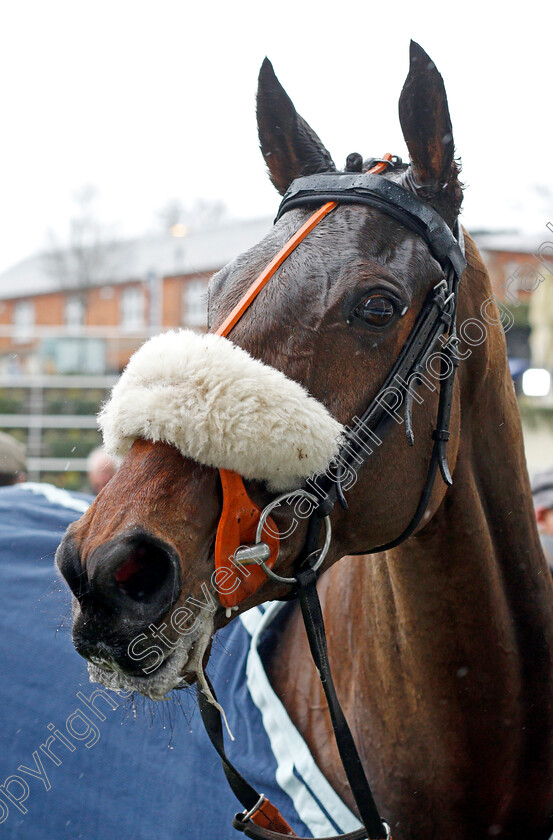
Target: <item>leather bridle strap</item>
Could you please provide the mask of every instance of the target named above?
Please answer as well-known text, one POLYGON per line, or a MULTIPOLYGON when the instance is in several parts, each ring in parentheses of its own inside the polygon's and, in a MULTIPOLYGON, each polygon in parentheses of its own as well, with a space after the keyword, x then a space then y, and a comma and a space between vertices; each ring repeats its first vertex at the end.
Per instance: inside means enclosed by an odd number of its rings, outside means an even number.
MULTIPOLYGON (((202 720, 207 734, 220 757, 226 778, 234 794, 241 803, 245 810, 245 814, 240 816, 247 816, 247 823, 253 820, 254 825, 264 831, 268 830, 278 838, 285 836, 297 837, 275 806, 265 797, 257 792, 244 778, 229 760, 225 752, 222 721, 219 709, 208 699, 201 686, 197 683, 197 696, 202 720)), ((212 695, 216 698, 213 687, 206 676, 207 681, 212 695)), ((240 830, 244 831, 246 820, 240 830)))
POLYGON ((297 573, 297 590, 312 657, 319 674, 328 705, 336 741, 345 773, 368 837, 377 840, 381 840, 388 837, 389 833, 381 818, 369 785, 354 741, 348 724, 336 694, 328 658, 324 620, 316 587, 317 575, 310 567, 297 573))
MULTIPOLYGON (((358 445, 363 434, 374 436, 384 422, 389 419, 378 398, 393 382, 396 387, 401 382, 401 392, 405 400, 405 421, 408 440, 413 445, 414 439, 411 423, 411 413, 416 374, 423 374, 425 363, 432 352, 439 337, 449 330, 449 338, 440 351, 441 363, 438 407, 436 425, 432 435, 433 445, 425 483, 415 512, 410 522, 399 536, 385 544, 355 553, 366 555, 389 550, 400 544, 414 532, 420 523, 430 501, 438 468, 446 485, 453 484, 448 465, 446 446, 450 436, 449 428, 456 372, 459 362, 456 317, 458 290, 460 276, 451 264, 442 282, 432 290, 420 313, 412 333, 380 391, 359 420, 353 435, 348 432, 347 443, 340 456, 345 468, 356 461, 355 468, 358 470, 367 457, 367 450, 358 445), (442 283, 445 288, 442 295, 442 283)), ((343 497, 339 478, 336 487, 329 488, 330 504, 334 496, 343 497)), ((464 244, 462 232, 457 222, 459 250, 464 258, 464 244)))
POLYGON ((366 445, 379 438, 391 420, 391 412, 384 398, 389 389, 401 394, 405 405, 405 424, 409 443, 415 443, 410 420, 416 373, 423 375, 426 360, 434 350, 438 337, 449 330, 449 338, 440 351, 441 365, 439 380, 439 397, 436 427, 432 436, 434 441, 426 479, 416 510, 410 522, 398 537, 385 544, 363 550, 360 554, 370 554, 388 550, 400 544, 416 530, 430 501, 436 475, 439 469, 446 484, 452 483, 447 461, 446 445, 449 438, 449 426, 456 369, 459 363, 455 326, 458 279, 451 268, 443 281, 431 290, 420 312, 416 323, 405 345, 378 393, 352 429, 347 431, 338 458, 342 468, 342 475, 335 479, 318 480, 316 492, 322 498, 321 509, 327 514, 337 498, 343 499, 341 481, 344 471, 351 470, 357 473, 372 451, 366 445))
MULTIPOLYGON (((329 664, 324 623, 316 586, 317 576, 310 568, 298 574, 298 593, 313 660, 319 672, 327 700, 341 760, 364 826, 352 832, 322 839, 332 840, 391 840, 389 828, 381 819, 368 784, 352 735, 336 695, 329 664)), ((243 777, 227 757, 224 745, 223 729, 220 711, 206 696, 200 685, 196 685, 200 711, 206 732, 221 759, 224 772, 231 789, 244 808, 244 813, 236 813, 232 826, 254 840, 277 840, 284 836, 297 837, 275 806, 263 795, 258 793, 243 777)), ((210 689, 215 699, 213 687, 209 684, 210 689)))
POLYGON ((380 210, 421 236, 427 244, 432 254, 444 268, 449 262, 453 265, 457 275, 461 276, 466 264, 455 237, 443 218, 428 204, 400 185, 381 177, 372 170, 366 173, 354 175, 333 172, 301 177, 295 180, 284 195, 275 220, 278 221, 285 212, 298 207, 307 207, 330 201, 345 204, 365 205, 380 210))
MULTIPOLYGON (((236 576, 236 567, 231 565, 230 559, 239 546, 250 543, 255 533, 255 527, 261 514, 261 509, 249 498, 241 476, 237 473, 220 468, 219 472, 223 497, 223 506, 218 526, 215 545, 215 564, 216 572, 236 576)), ((337 206, 337 202, 328 202, 318 209, 285 244, 248 289, 221 325, 216 331, 217 335, 226 337, 285 260, 323 218, 337 206)), ((257 590, 265 580, 264 572, 257 566, 252 566, 246 579, 243 575, 236 579, 237 585, 229 592, 219 592, 221 603, 228 609, 236 606, 257 590)), ((278 530, 273 522, 268 522, 269 528, 264 532, 265 540, 270 543, 271 553, 267 562, 270 568, 275 563, 279 549, 278 530)))
MULTIPOLYGON (((226 337, 261 291, 288 257, 295 249, 319 223, 329 213, 342 201, 342 192, 330 198, 318 208, 286 243, 247 290, 221 325, 216 329, 215 334, 226 337)), ((376 175, 385 170, 392 159, 391 153, 386 153, 380 162, 373 166, 365 176, 376 175)), ((284 208, 289 190, 283 199, 277 219, 288 207, 284 208)))
POLYGON ((328 213, 332 211, 337 205, 337 201, 329 201, 312 214, 309 218, 287 242, 248 289, 219 328, 215 332, 215 334, 226 337, 240 319, 244 313, 273 276, 281 265, 298 245, 328 213))

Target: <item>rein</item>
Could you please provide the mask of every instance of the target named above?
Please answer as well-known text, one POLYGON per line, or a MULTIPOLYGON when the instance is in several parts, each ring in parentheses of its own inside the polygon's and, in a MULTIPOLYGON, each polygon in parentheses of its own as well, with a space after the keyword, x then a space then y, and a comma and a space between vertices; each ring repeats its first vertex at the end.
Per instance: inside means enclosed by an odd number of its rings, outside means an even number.
MULTIPOLYGON (((385 398, 393 392, 401 396, 408 442, 415 445, 411 418, 415 389, 439 338, 449 334, 439 353, 441 362, 438 410, 426 480, 413 519, 400 535, 389 543, 358 553, 369 554, 393 548, 409 537, 417 528, 429 503, 438 469, 445 483, 452 485, 446 452, 456 369, 459 363, 456 315, 458 285, 466 265, 462 232, 457 220, 453 233, 436 210, 402 187, 378 175, 396 160, 389 154, 365 174, 330 173, 296 178, 284 196, 275 221, 290 209, 322 204, 268 264, 216 332, 226 337, 292 251, 339 204, 362 204, 381 210, 423 238, 445 274, 429 292, 408 338, 379 392, 346 434, 336 460, 338 465, 336 477, 326 474, 308 482, 312 493, 302 488, 281 495, 262 510, 249 498, 240 475, 220 469, 223 496, 223 509, 216 536, 215 561, 217 573, 236 575, 236 566, 252 566, 250 571, 231 594, 220 593, 221 603, 230 610, 259 588, 267 576, 291 587, 290 597, 298 597, 313 658, 321 678, 342 763, 364 827, 328 840, 391 840, 390 830, 379 814, 348 725, 336 695, 328 659, 324 621, 316 588, 317 574, 330 545, 330 514, 337 500, 347 511, 343 485, 344 471, 358 471, 371 453, 370 444, 390 421, 390 409, 385 398), (278 530, 268 514, 285 500, 301 497, 309 501, 313 509, 295 577, 283 577, 272 570, 279 552, 278 530), (324 546, 319 548, 319 535, 324 521, 326 532, 324 546)), ((207 733, 221 758, 226 778, 245 810, 234 817, 233 826, 255 840, 277 840, 283 836, 296 836, 277 809, 242 777, 226 757, 220 712, 197 687, 200 710, 207 733)))

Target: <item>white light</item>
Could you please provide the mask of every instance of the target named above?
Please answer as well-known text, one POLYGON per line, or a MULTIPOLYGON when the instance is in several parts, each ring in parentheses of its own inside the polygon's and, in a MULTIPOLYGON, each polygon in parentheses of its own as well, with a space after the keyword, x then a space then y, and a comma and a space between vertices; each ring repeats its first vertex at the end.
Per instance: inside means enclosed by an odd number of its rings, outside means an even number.
POLYGON ((541 397, 545 396, 549 393, 551 384, 551 376, 548 370, 542 369, 534 369, 530 368, 523 373, 522 380, 522 388, 525 395, 530 396, 541 397))
POLYGON ((188 231, 186 225, 182 223, 176 223, 170 227, 171 236, 181 238, 187 236, 188 231))

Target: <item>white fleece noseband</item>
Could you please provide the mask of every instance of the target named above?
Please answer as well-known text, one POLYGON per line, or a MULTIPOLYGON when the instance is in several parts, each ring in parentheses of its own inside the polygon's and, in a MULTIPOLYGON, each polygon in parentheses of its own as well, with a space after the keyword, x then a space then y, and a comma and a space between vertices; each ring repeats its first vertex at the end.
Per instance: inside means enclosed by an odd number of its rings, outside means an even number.
POLYGON ((338 451, 343 428, 320 402, 310 396, 304 388, 277 370, 257 360, 225 338, 212 334, 201 335, 189 330, 163 333, 149 340, 133 355, 99 416, 105 447, 111 454, 123 456, 137 438, 170 443, 185 456, 205 465, 234 471, 246 478, 266 481, 275 490, 291 489, 311 475, 324 472, 338 451))

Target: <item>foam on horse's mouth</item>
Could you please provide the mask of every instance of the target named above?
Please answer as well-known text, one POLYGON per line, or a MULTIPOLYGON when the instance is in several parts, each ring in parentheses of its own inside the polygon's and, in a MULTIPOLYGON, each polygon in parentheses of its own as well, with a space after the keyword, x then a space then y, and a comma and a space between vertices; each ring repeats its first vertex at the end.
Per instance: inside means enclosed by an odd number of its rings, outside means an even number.
POLYGON ((214 633, 214 625, 212 615, 204 616, 199 630, 193 638, 181 636, 173 649, 165 658, 158 668, 149 675, 139 676, 130 676, 116 666, 114 662, 103 663, 104 668, 93 662, 87 663, 90 682, 100 683, 112 691, 132 691, 137 692, 150 699, 156 701, 165 699, 170 691, 184 685, 190 685, 193 680, 186 679, 191 676, 203 685, 205 678, 203 672, 203 659, 214 633), (112 669, 106 671, 106 665, 112 669))

